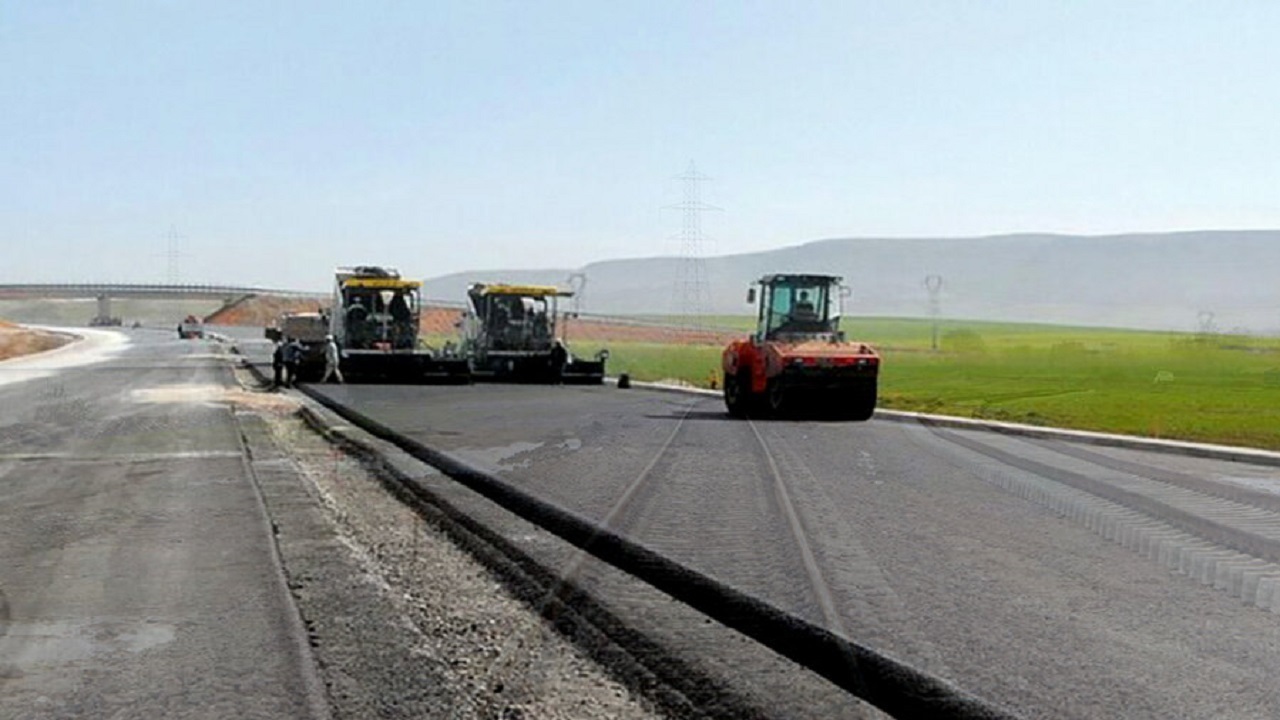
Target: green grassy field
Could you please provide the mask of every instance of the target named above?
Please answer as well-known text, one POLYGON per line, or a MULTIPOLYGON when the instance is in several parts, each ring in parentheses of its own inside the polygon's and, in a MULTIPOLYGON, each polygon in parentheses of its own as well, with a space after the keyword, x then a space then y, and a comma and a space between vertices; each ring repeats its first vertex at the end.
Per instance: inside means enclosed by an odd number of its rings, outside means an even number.
MULTIPOLYGON (((979 418, 1280 449, 1280 339, 1221 335, 1202 337, 1186 334, 1033 325, 948 321, 940 323, 940 351, 931 351, 931 325, 925 320, 846 317, 842 324, 850 336, 876 344, 884 358, 881 379, 881 406, 979 418)), ((720 347, 611 343, 610 373, 628 372, 637 380, 681 379, 704 387, 719 365, 720 347)), ((751 319, 716 318, 716 325, 750 327, 751 319)), ((583 345, 573 349, 584 356, 597 348, 583 345)))

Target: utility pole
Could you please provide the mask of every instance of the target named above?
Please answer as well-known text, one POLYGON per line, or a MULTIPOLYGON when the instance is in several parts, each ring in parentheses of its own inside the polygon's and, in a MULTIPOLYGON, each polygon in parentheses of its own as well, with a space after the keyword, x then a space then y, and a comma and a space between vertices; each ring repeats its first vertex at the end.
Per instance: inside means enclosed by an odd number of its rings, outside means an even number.
POLYGON ((722 209, 702 202, 701 196, 701 183, 711 179, 697 171, 695 163, 691 161, 684 173, 675 178, 682 182, 683 196, 682 202, 669 207, 680 210, 682 215, 679 258, 673 296, 681 325, 692 328, 700 327, 710 305, 708 281, 703 246, 704 240, 701 224, 701 213, 722 209))
POLYGON ((943 283, 942 275, 930 274, 925 277, 924 284, 929 296, 929 313, 931 320, 931 348, 933 352, 939 351, 939 329, 938 325, 940 312, 940 293, 943 283))

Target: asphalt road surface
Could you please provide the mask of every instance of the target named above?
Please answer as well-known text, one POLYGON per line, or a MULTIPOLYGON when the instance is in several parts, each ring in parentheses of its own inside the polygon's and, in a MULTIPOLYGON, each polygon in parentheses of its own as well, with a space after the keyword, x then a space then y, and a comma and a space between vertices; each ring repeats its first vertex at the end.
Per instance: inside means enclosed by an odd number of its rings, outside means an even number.
MULTIPOLYGON (((814 622, 932 672, 1027 716, 1089 718, 1268 718, 1280 716, 1280 687, 1273 679, 1280 662, 1280 624, 1269 608, 1280 529, 1280 474, 1273 468, 874 420, 867 423, 729 420, 718 399, 606 387, 469 386, 431 387, 325 385, 321 392, 417 440, 488 470, 541 497, 610 526, 651 548, 814 622)), ((635 622, 679 645, 684 628, 660 621, 657 607, 632 611, 635 622)))
POLYGON ((268 522, 249 478, 237 426, 229 406, 211 402, 229 379, 227 362, 208 343, 176 341, 171 332, 133 331, 126 334, 89 332, 92 341, 57 353, 0 365, 0 649, 0 718, 185 718, 189 717, 294 718, 323 716, 326 711, 315 682, 295 612, 277 569, 268 522))

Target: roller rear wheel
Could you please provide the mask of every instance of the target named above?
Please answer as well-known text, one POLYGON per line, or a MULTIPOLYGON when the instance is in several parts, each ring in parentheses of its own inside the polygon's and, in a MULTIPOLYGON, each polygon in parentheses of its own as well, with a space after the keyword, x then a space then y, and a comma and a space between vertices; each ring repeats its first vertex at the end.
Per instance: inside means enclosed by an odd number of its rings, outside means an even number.
POLYGON ((749 381, 737 375, 726 374, 723 383, 723 394, 726 407, 728 412, 732 417, 743 418, 748 415, 750 388, 749 381))

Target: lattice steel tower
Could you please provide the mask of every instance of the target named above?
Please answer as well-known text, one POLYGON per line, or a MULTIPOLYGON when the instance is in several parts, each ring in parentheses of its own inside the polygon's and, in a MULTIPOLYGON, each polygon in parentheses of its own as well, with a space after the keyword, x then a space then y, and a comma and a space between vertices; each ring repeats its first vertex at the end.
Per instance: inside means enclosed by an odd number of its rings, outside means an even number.
POLYGON ((682 211, 682 223, 679 235, 680 247, 673 297, 674 313, 682 326, 697 328, 701 326, 705 317, 710 311, 710 292, 705 260, 701 216, 703 212, 721 210, 701 201, 701 183, 711 178, 697 171, 694 161, 690 161, 687 170, 675 178, 682 182, 683 200, 670 208, 682 211))
POLYGON ((179 234, 173 225, 165 235, 166 245, 165 257, 166 261, 166 282, 170 285, 177 285, 180 281, 180 261, 184 253, 180 250, 179 243, 186 238, 179 234))

